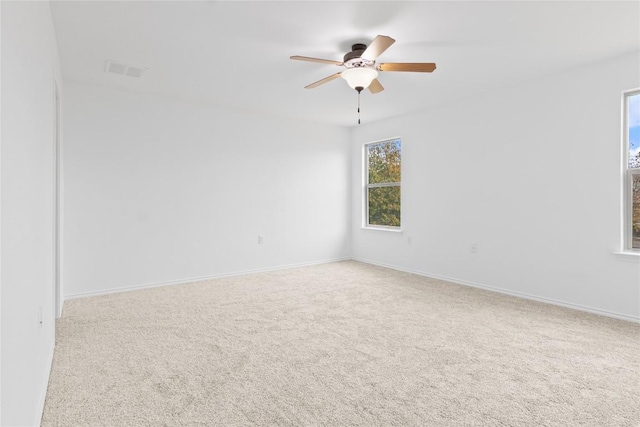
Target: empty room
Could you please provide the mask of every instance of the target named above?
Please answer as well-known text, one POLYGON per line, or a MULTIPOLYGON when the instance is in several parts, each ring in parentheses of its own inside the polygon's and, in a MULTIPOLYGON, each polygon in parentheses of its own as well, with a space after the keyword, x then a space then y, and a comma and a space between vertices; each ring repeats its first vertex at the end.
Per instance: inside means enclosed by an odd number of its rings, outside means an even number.
POLYGON ((640 1, 7 1, 0 1, 0 426, 640 426, 640 1))

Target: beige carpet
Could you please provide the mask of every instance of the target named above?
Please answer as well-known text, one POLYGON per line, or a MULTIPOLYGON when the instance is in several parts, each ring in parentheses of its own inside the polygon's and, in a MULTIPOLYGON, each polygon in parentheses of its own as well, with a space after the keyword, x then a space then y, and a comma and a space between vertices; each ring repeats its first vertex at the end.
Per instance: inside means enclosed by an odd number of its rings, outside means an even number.
POLYGON ((355 262, 336 263, 67 301, 58 324, 57 344, 43 420, 43 426, 273 426, 640 426, 640 325, 456 285, 355 262))

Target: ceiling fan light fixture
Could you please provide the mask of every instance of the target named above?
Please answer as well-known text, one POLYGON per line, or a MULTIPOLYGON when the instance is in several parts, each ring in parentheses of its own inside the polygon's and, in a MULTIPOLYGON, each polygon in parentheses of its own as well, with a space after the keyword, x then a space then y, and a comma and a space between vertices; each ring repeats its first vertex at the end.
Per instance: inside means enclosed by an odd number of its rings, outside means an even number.
POLYGON ((358 67, 354 68, 350 68, 345 70, 341 73, 341 77, 346 80, 349 86, 354 89, 361 88, 360 90, 366 89, 371 83, 378 75, 378 73, 375 69, 363 67, 358 67))

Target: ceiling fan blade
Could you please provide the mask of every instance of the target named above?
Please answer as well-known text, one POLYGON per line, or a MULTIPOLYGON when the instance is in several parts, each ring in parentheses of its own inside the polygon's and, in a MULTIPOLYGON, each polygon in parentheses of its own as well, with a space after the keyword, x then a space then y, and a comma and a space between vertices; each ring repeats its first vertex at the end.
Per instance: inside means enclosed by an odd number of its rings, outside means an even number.
POLYGON ((396 41, 392 38, 387 36, 378 35, 371 43, 366 49, 361 56, 364 60, 365 59, 373 61, 374 60, 394 43, 396 41))
POLYGON ((378 71, 393 71, 416 72, 433 72, 436 68, 436 63, 381 63, 376 67, 378 71))
POLYGON ((294 55, 296 56, 291 56, 290 59, 294 60, 298 60, 312 62, 325 63, 329 64, 338 65, 339 66, 343 64, 342 62, 331 60, 315 58, 302 56, 294 55))
POLYGON ((368 88, 371 93, 373 94, 378 93, 384 90, 384 88, 381 84, 378 79, 374 79, 371 83, 368 88))
POLYGON ((306 86, 305 85, 305 89, 311 89, 333 80, 340 77, 341 73, 341 72, 334 74, 325 78, 315 82, 306 86))

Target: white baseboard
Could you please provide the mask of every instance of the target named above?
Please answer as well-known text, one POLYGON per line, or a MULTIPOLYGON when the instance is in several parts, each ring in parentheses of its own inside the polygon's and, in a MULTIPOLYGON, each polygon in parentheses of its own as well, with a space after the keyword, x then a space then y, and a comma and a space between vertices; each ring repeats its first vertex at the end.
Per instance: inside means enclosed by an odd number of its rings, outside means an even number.
POLYGON ((468 281, 410 269, 360 258, 352 258, 353 260, 382 267, 414 274, 421 276, 445 281, 465 286, 472 287, 516 297, 545 303, 586 312, 614 318, 631 322, 640 323, 640 317, 636 317, 591 307, 557 300, 505 289, 486 285, 468 281))
POLYGON ((426 272, 410 269, 357 257, 343 257, 309 262, 277 266, 259 269, 253 269, 200 277, 196 277, 172 281, 144 284, 69 295, 64 296, 62 303, 67 300, 95 296, 173 285, 183 284, 204 281, 228 277, 232 277, 308 266, 350 260, 366 263, 422 276, 489 291, 559 306, 632 322, 640 323, 640 317, 636 317, 582 305, 557 300, 505 289, 473 282, 426 272))
POLYGON ((45 369, 46 369, 46 379, 41 389, 40 394, 38 400, 37 412, 35 416, 34 422, 31 424, 34 426, 40 426, 44 410, 49 381, 52 367, 55 347, 55 335, 54 333, 53 342, 50 347, 47 357, 45 369))
POLYGON ((80 298, 104 295, 145 289, 172 285, 176 285, 204 281, 216 279, 268 272, 315 265, 351 260, 351 257, 338 258, 292 264, 256 269, 246 270, 207 276, 189 278, 172 281, 161 282, 136 285, 118 288, 113 288, 97 291, 79 293, 64 296, 63 301, 80 298))

